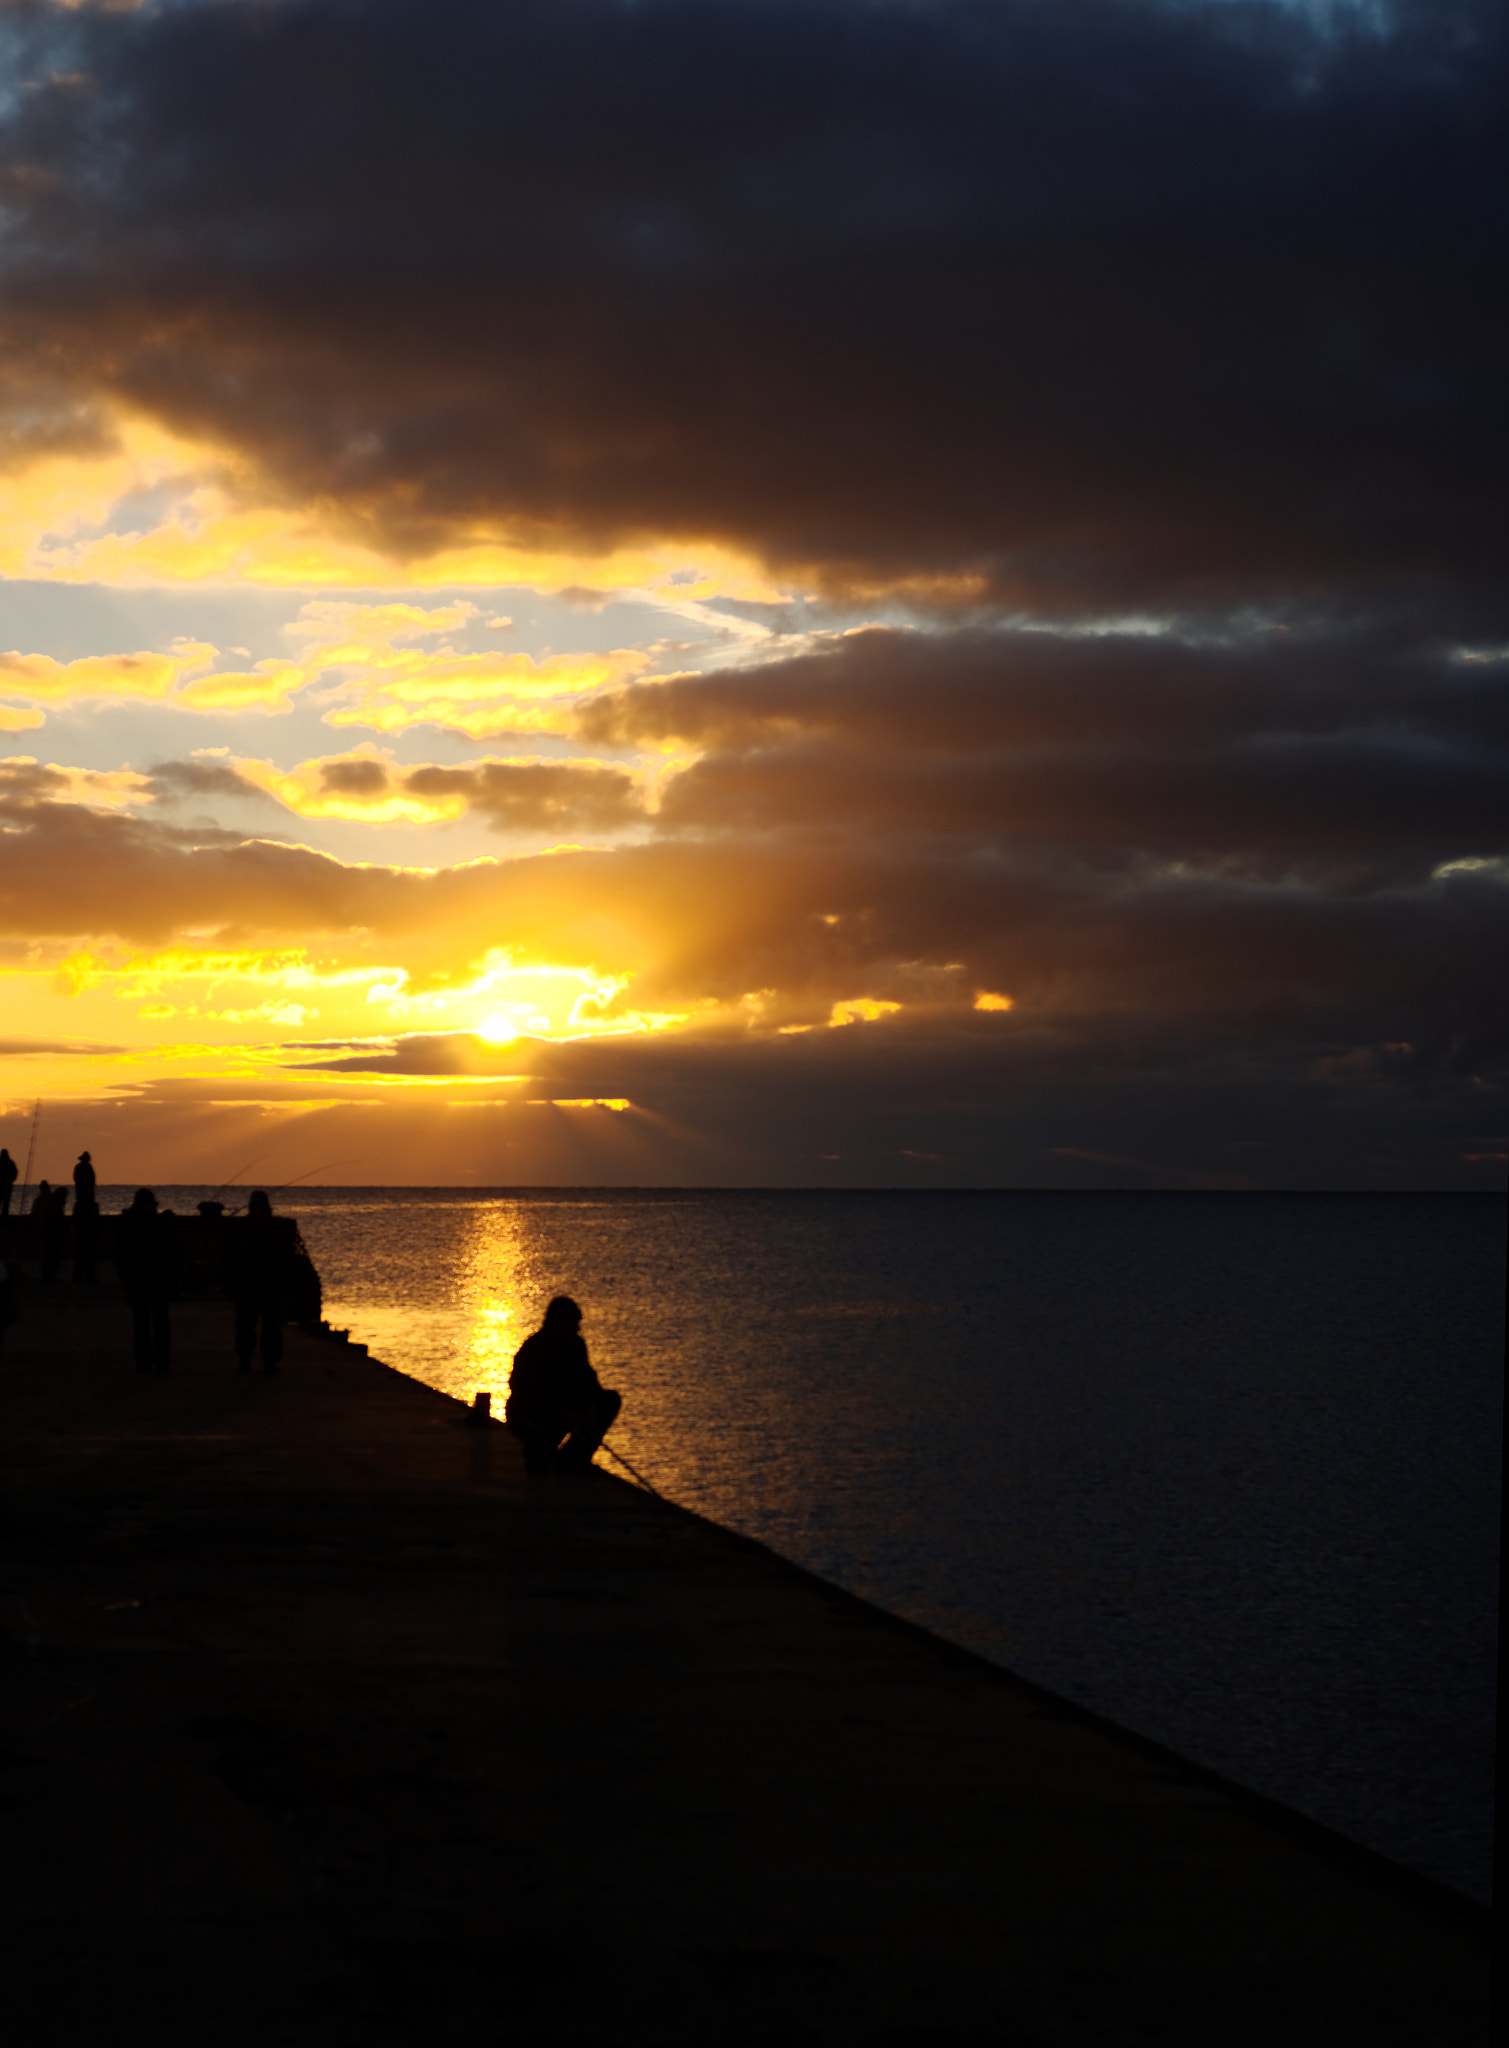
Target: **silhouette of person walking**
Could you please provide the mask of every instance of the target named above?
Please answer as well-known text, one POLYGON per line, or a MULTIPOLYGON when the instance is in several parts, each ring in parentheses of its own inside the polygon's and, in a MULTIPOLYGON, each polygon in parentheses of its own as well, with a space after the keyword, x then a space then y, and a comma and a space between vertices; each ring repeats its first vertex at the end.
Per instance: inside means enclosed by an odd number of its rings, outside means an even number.
POLYGON ((9 1217, 14 1186, 18 1176, 18 1167, 6 1148, 0 1147, 0 1216, 9 1217))
POLYGON ((170 1302, 179 1277, 180 1256, 175 1219, 171 1212, 159 1212, 154 1192, 142 1187, 116 1222, 115 1261, 132 1313, 135 1366, 138 1373, 167 1372, 171 1353, 170 1302))
POLYGON ((525 1469, 532 1474, 586 1472, 607 1431, 621 1410, 621 1395, 603 1387, 591 1365, 581 1332, 582 1310, 573 1300, 562 1295, 549 1302, 541 1328, 526 1339, 514 1357, 505 1412, 506 1427, 523 1441, 525 1469))
POLYGON ((87 1149, 81 1154, 72 1174, 75 1191, 74 1216, 74 1284, 95 1282, 100 1222, 96 1194, 96 1175, 87 1149))
POLYGON ((277 1373, 281 1359, 284 1298, 290 1284, 295 1255, 296 1225, 293 1219, 275 1217, 268 1194, 258 1190, 249 1197, 247 1216, 232 1227, 226 1250, 226 1281, 235 1304, 235 1344, 239 1372, 249 1372, 254 1350, 260 1349, 263 1373, 277 1373))

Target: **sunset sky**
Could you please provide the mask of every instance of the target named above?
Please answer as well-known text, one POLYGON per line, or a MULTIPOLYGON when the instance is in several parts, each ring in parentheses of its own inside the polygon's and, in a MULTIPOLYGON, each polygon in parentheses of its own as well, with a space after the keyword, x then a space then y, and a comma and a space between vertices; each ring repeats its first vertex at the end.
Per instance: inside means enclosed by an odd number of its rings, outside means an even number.
POLYGON ((293 1178, 359 1183, 1501 1188, 1509 1149, 1509 605, 1504 578, 1506 12, 1463 0, 206 0, 108 5, 0 3, 0 1139, 21 1160, 40 1098, 38 1172, 58 1176, 87 1143, 106 1182, 293 1178))

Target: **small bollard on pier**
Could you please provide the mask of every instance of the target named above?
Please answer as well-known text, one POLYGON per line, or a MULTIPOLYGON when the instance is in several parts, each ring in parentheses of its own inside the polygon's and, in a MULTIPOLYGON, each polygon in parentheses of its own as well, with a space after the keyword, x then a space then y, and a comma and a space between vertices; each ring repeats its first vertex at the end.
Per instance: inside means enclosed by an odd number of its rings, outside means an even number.
POLYGON ((471 1419, 474 1426, 484 1428, 491 1420, 491 1396, 489 1391, 480 1391, 475 1394, 471 1412, 471 1419))

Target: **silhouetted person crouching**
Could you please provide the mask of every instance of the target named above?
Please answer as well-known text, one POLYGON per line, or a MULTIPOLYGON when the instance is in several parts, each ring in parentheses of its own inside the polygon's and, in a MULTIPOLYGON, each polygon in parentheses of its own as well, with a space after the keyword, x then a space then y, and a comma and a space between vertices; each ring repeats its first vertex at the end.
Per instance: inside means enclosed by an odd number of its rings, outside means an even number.
POLYGON ((116 1220, 115 1263, 132 1312, 135 1365, 139 1373, 168 1371, 171 1351, 170 1304, 180 1276, 180 1250, 175 1219, 171 1212, 159 1212, 153 1191, 139 1188, 129 1208, 116 1220))
POLYGON ((239 1371, 249 1372, 254 1351, 259 1349, 264 1373, 277 1373, 281 1359, 284 1298, 291 1280, 298 1232, 294 1219, 275 1217, 268 1194, 258 1190, 249 1197, 247 1216, 231 1225, 227 1234, 225 1272, 227 1287, 235 1303, 235 1345, 239 1371))
POLYGON ((526 1339, 514 1358, 504 1421, 523 1442, 526 1471, 585 1472, 621 1406, 620 1393, 603 1387, 591 1365, 580 1331, 582 1310, 564 1295, 549 1302, 541 1329, 526 1339))

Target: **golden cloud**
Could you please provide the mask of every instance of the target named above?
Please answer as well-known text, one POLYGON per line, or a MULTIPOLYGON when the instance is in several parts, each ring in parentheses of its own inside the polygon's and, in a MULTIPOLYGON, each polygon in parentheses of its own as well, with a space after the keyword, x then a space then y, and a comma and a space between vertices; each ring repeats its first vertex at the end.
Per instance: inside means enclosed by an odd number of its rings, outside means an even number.
POLYGON ((269 795, 290 812, 300 817, 357 820, 373 824, 428 824, 450 822, 464 815, 468 805, 463 797, 409 795, 395 769, 391 754, 365 745, 345 755, 310 759, 285 772, 266 760, 227 756, 224 764, 244 783, 269 795))
POLYGON ((248 711, 280 713, 291 709, 291 696, 310 680, 309 674, 295 662, 270 658, 258 663, 252 672, 219 671, 190 680, 174 696, 175 707, 208 713, 238 713, 248 711))
POLYGON ((37 705, 123 696, 171 702, 175 708, 206 712, 287 711, 294 695, 318 684, 326 723, 398 733, 427 722, 477 738, 501 731, 564 733, 575 731, 579 701, 603 689, 629 683, 652 666, 653 656, 642 648, 550 655, 538 660, 524 653, 458 651, 443 640, 480 615, 468 601, 427 608, 401 603, 373 605, 314 599, 287 630, 301 648, 297 656, 264 658, 245 671, 212 671, 220 650, 206 642, 177 641, 169 651, 88 656, 64 663, 44 654, 0 653, 0 697, 27 699, 27 708, 9 713, 16 730, 42 723, 37 705), (442 645, 425 649, 412 643, 439 637, 442 645))
POLYGON ((830 1028, 876 1021, 899 1012, 903 1005, 890 1000, 867 998, 856 998, 836 1002, 829 1013, 830 1028))
POLYGON ((436 724, 478 738, 501 729, 553 732, 571 730, 575 722, 562 703, 636 677, 652 665, 644 649, 617 649, 603 653, 550 655, 539 661, 525 653, 457 652, 447 644, 428 652, 403 643, 458 630, 478 614, 475 606, 459 603, 428 610, 405 604, 370 606, 333 602, 306 604, 292 634, 309 641, 301 662, 308 678, 342 672, 324 719, 332 725, 357 725, 395 733, 422 723, 436 724))
MULTIPOLYGON (((160 700, 170 697, 185 678, 208 666, 218 651, 207 643, 179 641, 169 652, 140 652, 84 657, 62 663, 47 655, 0 651, 0 695, 30 699, 32 704, 120 697, 160 700)), ((26 720, 33 724, 42 723, 40 716, 26 720)))

